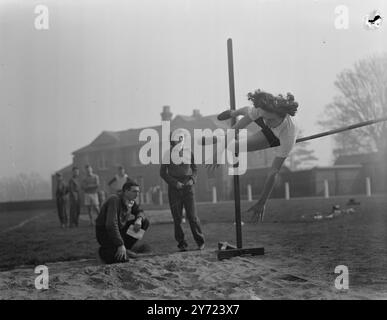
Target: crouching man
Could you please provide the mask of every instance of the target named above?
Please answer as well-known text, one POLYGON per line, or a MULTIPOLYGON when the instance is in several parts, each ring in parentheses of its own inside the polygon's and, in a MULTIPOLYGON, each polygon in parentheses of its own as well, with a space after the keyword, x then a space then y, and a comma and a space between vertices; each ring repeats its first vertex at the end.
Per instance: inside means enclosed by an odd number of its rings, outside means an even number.
POLYGON ((135 252, 144 252, 149 250, 147 246, 143 244, 142 246, 133 247, 138 240, 141 239, 144 232, 149 226, 149 222, 145 217, 142 210, 135 201, 140 191, 139 185, 133 181, 129 181, 124 184, 120 193, 109 196, 103 204, 96 220, 96 236, 97 240, 100 245, 99 252, 99 256, 104 262, 108 264, 128 261, 128 258, 137 256, 135 252))

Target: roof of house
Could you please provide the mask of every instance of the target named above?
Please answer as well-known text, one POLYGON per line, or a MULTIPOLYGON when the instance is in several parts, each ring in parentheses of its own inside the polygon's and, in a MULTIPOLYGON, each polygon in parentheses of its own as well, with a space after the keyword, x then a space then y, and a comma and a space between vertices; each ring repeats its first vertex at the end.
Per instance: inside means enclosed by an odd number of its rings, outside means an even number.
MULTIPOLYGON (((139 137, 140 133, 144 128, 140 128, 136 129, 130 129, 122 131, 104 131, 93 140, 90 144, 75 151, 72 153, 74 154, 97 151, 104 149, 113 149, 119 147, 136 145, 139 144, 139 137)), ((153 127, 147 127, 150 129, 155 129, 159 134, 161 131, 161 126, 155 126, 153 127)))
POLYGON ((72 171, 73 164, 70 164, 65 167, 57 171, 53 174, 54 176, 57 172, 58 173, 64 174, 72 171))

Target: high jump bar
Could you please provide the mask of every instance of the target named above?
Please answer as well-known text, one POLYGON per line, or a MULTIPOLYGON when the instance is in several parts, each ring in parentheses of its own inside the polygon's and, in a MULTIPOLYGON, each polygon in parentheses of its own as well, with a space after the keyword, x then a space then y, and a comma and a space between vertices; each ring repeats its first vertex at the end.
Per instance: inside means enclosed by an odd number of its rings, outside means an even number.
POLYGON ((370 120, 351 125, 336 129, 331 130, 317 134, 311 135, 306 137, 298 138, 295 143, 298 143, 306 141, 311 140, 330 135, 350 130, 374 124, 385 121, 387 121, 387 116, 378 119, 370 120))

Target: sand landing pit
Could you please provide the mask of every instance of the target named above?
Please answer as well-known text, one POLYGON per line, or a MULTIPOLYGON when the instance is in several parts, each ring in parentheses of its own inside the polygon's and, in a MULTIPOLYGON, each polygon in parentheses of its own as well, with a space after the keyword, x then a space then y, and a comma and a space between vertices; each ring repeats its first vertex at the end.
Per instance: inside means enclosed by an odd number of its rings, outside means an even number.
POLYGON ((36 290, 34 283, 36 275, 33 268, 22 268, 1 272, 0 281, 0 299, 7 299, 256 299, 324 299, 357 298, 348 293, 344 294, 338 291, 330 284, 314 281, 296 274, 290 274, 288 268, 283 270, 277 268, 279 264, 267 257, 262 256, 254 257, 250 256, 238 257, 228 260, 218 261, 214 251, 206 250, 150 256, 139 258, 123 264, 107 265, 98 264, 96 260, 85 260, 68 262, 48 263, 49 273, 49 290, 36 290))

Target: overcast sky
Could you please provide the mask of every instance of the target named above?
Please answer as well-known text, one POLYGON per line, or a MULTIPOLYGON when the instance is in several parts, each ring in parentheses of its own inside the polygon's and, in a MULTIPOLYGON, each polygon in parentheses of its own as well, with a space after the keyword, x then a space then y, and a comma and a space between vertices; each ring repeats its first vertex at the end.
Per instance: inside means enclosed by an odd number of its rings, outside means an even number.
MULTIPOLYGON (((120 130, 159 124, 162 105, 170 105, 173 113, 190 115, 195 107, 204 115, 219 113, 229 104, 226 41, 230 36, 233 40, 237 105, 247 105, 246 95, 249 91, 260 88, 276 93, 292 91, 300 105, 297 121, 306 135, 322 131, 315 123, 324 113, 324 108, 337 92, 333 83, 338 73, 360 59, 387 50, 386 21, 380 30, 370 31, 363 27, 363 17, 376 8, 386 17, 386 1, 361 1, 299 0, 295 1, 223 0, 57 0, 53 1, 13 0, 0 0, 0 176, 11 176, 20 172, 37 172, 46 177, 56 170, 71 163, 71 152, 89 143, 103 130, 120 130), (35 30, 36 4, 46 5, 49 10, 49 30, 35 30), (335 6, 347 5, 349 12, 349 29, 335 30, 335 6)), ((312 145, 322 165, 331 164, 331 137, 313 141, 312 145)))

